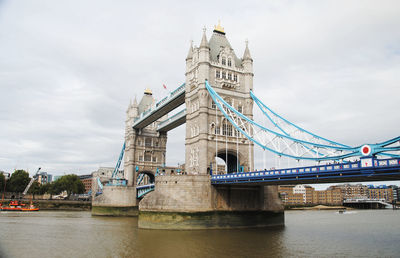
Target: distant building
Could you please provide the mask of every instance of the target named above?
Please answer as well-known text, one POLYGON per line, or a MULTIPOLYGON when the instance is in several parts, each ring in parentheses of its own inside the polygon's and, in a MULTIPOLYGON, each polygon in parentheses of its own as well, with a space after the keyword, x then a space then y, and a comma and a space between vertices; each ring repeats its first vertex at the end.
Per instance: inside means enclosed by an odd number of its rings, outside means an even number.
POLYGON ((313 193, 315 190, 311 186, 305 185, 283 185, 278 187, 278 190, 280 194, 282 200, 284 204, 289 205, 300 205, 309 204, 309 205, 313 204, 313 193))
POLYGON ((386 202, 391 203, 393 200, 393 189, 384 185, 376 186, 370 185, 369 187, 368 185, 367 197, 368 199, 377 200, 383 200, 383 198, 386 202))
POLYGON ((282 201, 285 205, 314 205, 318 204, 335 205, 340 205, 343 203, 343 199, 341 189, 331 189, 323 190, 319 191, 310 186, 306 185, 295 185, 297 186, 289 185, 284 185, 277 187, 280 194, 282 201))
POLYGON ((341 189, 335 188, 327 188, 329 189, 319 191, 315 191, 314 197, 313 200, 314 204, 318 204, 337 205, 342 205, 343 201, 343 195, 341 189))
POLYGON ((39 183, 40 184, 44 184, 52 182, 53 175, 52 177, 52 175, 42 171, 43 172, 40 172, 37 178, 37 180, 39 183))
POLYGON ((340 189, 343 197, 343 199, 363 199, 367 198, 368 194, 368 187, 364 185, 360 184, 353 185, 349 184, 344 184, 342 185, 337 185, 329 187, 329 189, 340 189))
POLYGON ((395 185, 391 185, 390 188, 392 188, 393 192, 393 200, 399 202, 400 200, 400 187, 399 187, 395 185))
POLYGON ((85 193, 88 194, 86 193, 90 193, 88 192, 92 190, 92 185, 93 179, 92 181, 92 177, 91 173, 90 175, 82 175, 78 176, 83 184, 84 184, 85 188, 85 193))

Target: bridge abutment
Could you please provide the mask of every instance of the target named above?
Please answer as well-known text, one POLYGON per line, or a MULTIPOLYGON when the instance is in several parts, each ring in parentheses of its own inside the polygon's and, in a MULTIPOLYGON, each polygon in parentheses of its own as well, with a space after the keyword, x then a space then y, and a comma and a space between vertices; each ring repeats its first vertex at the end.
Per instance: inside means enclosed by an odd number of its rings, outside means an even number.
POLYGON ((138 205, 136 197, 136 187, 118 186, 103 186, 103 194, 97 196, 93 198, 92 205, 92 215, 99 216, 138 216, 138 205))
POLYGON ((284 218, 283 207, 280 201, 276 187, 245 186, 241 187, 235 186, 214 186, 210 184, 210 176, 206 175, 182 175, 178 176, 156 176, 155 191, 145 196, 139 205, 140 209, 139 216, 139 228, 156 229, 172 229, 176 230, 199 229, 240 228, 257 227, 280 226, 284 224, 284 218))

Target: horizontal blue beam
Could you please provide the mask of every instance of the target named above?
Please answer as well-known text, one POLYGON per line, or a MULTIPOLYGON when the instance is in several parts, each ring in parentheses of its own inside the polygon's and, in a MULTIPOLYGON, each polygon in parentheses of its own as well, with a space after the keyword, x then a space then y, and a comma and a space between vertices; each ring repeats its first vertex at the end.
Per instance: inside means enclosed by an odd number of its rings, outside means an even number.
POLYGON ((224 184, 273 184, 278 185, 287 184, 318 183, 316 182, 327 183, 331 182, 368 181, 395 180, 400 180, 400 159, 396 158, 388 159, 378 159, 371 157, 364 158, 357 162, 324 165, 293 168, 257 171, 240 173, 234 173, 223 175, 212 175, 211 182, 213 185, 224 184))

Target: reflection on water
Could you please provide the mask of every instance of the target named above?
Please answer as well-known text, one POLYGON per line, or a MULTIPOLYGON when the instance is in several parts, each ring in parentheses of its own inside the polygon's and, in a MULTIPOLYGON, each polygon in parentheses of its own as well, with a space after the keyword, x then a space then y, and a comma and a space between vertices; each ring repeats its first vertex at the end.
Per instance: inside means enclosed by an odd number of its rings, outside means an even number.
POLYGON ((400 211, 382 210, 363 210, 340 214, 335 211, 290 211, 285 214, 286 227, 260 229, 221 230, 176 231, 142 230, 137 228, 137 218, 92 217, 90 212, 53 212, 41 211, 37 213, 0 213, 0 221, 1 225, 0 238, 1 257, 137 257, 309 257, 346 256, 375 257, 379 256, 398 257, 400 252, 399 242, 400 238, 400 211))

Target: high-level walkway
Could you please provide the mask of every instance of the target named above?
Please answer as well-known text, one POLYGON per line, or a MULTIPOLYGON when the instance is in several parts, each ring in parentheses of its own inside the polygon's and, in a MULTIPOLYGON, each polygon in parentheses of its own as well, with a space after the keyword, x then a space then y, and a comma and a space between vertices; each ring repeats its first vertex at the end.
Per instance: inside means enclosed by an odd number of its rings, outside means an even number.
POLYGON ((160 101, 156 103, 155 107, 147 110, 140 115, 134 122, 132 126, 135 129, 141 129, 149 125, 162 117, 178 107, 185 103, 185 84, 183 84, 173 91, 166 97, 160 101))

